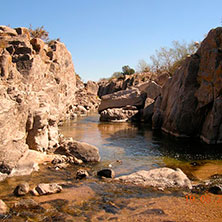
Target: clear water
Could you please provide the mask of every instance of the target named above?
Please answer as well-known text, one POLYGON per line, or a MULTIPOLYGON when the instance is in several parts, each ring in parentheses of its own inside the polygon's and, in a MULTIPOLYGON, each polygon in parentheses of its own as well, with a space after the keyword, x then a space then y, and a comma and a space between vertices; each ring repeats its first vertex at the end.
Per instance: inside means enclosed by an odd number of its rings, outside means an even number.
POLYGON ((142 169, 149 169, 166 166, 173 167, 173 168, 180 167, 189 173, 192 169, 191 166, 194 161, 202 164, 211 160, 222 160, 222 146, 210 146, 194 140, 178 140, 168 135, 165 135, 161 133, 152 131, 150 126, 145 124, 121 123, 103 123, 99 122, 99 114, 95 114, 90 116, 79 118, 78 121, 70 121, 65 123, 60 129, 61 133, 63 133, 65 137, 73 137, 74 139, 92 144, 98 147, 101 155, 101 163, 95 167, 102 167, 111 166, 116 171, 117 175, 127 174, 142 169))
MULTIPOLYGON (((40 171, 27 176, 16 177, 8 178, 4 181, 0 182, 0 199, 4 200, 11 209, 8 215, 4 216, 2 221, 103 221, 153 221, 152 219, 155 215, 155 221, 176 221, 171 218, 175 214, 174 209, 178 204, 181 209, 187 207, 183 193, 170 193, 158 192, 150 188, 137 187, 129 185, 116 183, 108 180, 101 180, 96 177, 97 170, 107 167, 111 167, 115 172, 117 176, 130 173, 139 170, 144 169, 148 170, 154 168, 165 166, 175 168, 179 167, 193 180, 197 180, 202 178, 206 178, 213 174, 222 174, 222 146, 210 146, 203 144, 198 141, 184 140, 178 140, 172 137, 151 130, 150 126, 143 124, 121 123, 100 123, 98 114, 80 118, 76 121, 69 121, 60 127, 60 132, 66 137, 72 137, 76 140, 83 141, 94 145, 98 147, 101 155, 101 162, 97 164, 88 164, 81 166, 70 166, 64 169, 58 170, 53 169, 50 164, 40 166, 40 171), (29 194, 24 197, 15 197, 12 192, 18 184, 25 181, 29 183, 31 188, 35 187, 38 183, 46 183, 55 182, 63 185, 63 191, 57 194, 35 197, 29 194), (37 201, 40 206, 37 208, 15 208, 15 203, 25 200, 30 199, 37 201), (80 168, 86 168, 90 173, 90 177, 85 180, 75 180, 76 171, 80 168), (173 213, 162 215, 161 212, 170 206, 173 213), (171 200, 179 201, 177 205, 171 207, 169 203, 171 200), (150 220, 146 217, 151 216, 150 220)), ((192 205, 190 211, 185 216, 191 214, 192 219, 204 207, 201 202, 193 216, 192 211, 192 205)), ((218 212, 222 212, 217 206, 212 206, 213 211, 217 207, 218 212)))

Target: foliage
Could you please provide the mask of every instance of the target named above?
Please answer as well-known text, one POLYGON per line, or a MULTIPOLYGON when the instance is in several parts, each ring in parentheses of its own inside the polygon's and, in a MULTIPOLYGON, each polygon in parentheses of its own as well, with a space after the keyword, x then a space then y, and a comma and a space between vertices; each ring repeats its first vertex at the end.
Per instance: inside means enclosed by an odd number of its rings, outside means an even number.
POLYGON ((172 46, 171 48, 161 47, 160 50, 156 50, 156 52, 154 56, 153 54, 150 58, 152 62, 152 71, 156 72, 157 73, 163 72, 165 71, 172 75, 175 71, 182 63, 187 56, 188 55, 195 53, 199 46, 199 42, 192 42, 188 44, 185 42, 180 43, 179 41, 174 41, 172 42, 172 46))
POLYGON ((122 74, 125 75, 131 75, 135 73, 135 71, 132 67, 131 69, 128 65, 126 65, 122 67, 122 74))
POLYGON ((114 72, 112 76, 110 77, 113 78, 118 78, 122 76, 123 74, 120 72, 114 72))
POLYGON ((141 61, 140 59, 137 66, 138 72, 149 72, 150 71, 150 67, 146 61, 142 59, 141 61))
POLYGON ((29 31, 32 38, 39 38, 45 41, 49 41, 49 33, 45 30, 44 26, 38 27, 35 29, 34 30, 30 24, 29 31))

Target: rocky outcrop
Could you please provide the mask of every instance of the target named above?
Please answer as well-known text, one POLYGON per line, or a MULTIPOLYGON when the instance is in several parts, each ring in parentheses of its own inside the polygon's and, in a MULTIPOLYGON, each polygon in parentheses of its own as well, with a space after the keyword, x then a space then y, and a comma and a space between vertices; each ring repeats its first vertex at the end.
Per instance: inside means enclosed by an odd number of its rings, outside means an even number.
POLYGON ((74 69, 71 56, 63 43, 56 41, 52 41, 48 44, 44 43, 41 39, 31 39, 29 32, 26 28, 20 28, 14 29, 4 26, 0 26, 0 105, 1 109, 0 114, 0 172, 9 175, 17 166, 21 158, 27 155, 28 150, 32 149, 40 151, 47 151, 56 147, 58 143, 58 134, 57 123, 59 119, 65 119, 69 113, 69 106, 75 102, 75 90, 76 82, 74 69))
POLYGON ((128 105, 140 107, 143 107, 145 95, 140 92, 137 88, 133 88, 131 89, 123 90, 116 92, 115 93, 106 95, 102 97, 101 103, 98 110, 100 112, 106 109, 111 108, 119 108, 124 107, 128 105))
MULTIPOLYGON (((136 86, 146 82, 152 81, 152 80, 156 79, 157 75, 155 73, 149 72, 146 72, 142 73, 136 73, 132 75, 128 75, 122 76, 118 78, 114 78, 110 80, 102 80, 97 84, 99 84, 98 95, 100 98, 105 95, 114 93, 121 90, 125 90, 130 87, 132 86, 136 87, 136 86)), ((165 78, 161 78, 162 81, 163 83, 164 79, 165 78)))
POLYGON ((85 85, 82 81, 80 77, 78 77, 77 80, 77 89, 75 95, 76 100, 74 104, 68 108, 70 108, 70 113, 72 113, 72 116, 70 116, 74 119, 78 116, 82 116, 86 115, 90 112, 94 112, 97 111, 100 103, 100 100, 98 96, 97 97, 98 87, 99 87, 97 83, 93 81, 88 81, 85 85))
POLYGON ((222 143, 222 49, 222 27, 211 30, 205 40, 202 42, 200 47, 196 53, 188 57, 182 66, 177 70, 173 76, 164 86, 161 95, 156 99, 154 110, 154 114, 152 118, 153 128, 157 129, 161 129, 169 133, 179 137, 201 137, 206 143, 213 144, 222 143))
POLYGON ((130 175, 122 176, 115 179, 126 183, 131 183, 136 185, 140 185, 148 187, 153 187, 161 190, 168 189, 192 189, 192 185, 191 182, 185 174, 179 169, 174 170, 169 168, 163 167, 165 168, 153 169, 148 171, 144 170, 139 171, 131 174, 130 175))
POLYGON ((152 117, 153 113, 154 103, 156 99, 161 93, 162 87, 153 81, 148 81, 150 82, 143 83, 136 86, 136 88, 133 87, 110 94, 102 96, 101 103, 99 107, 100 117, 100 121, 112 121, 117 122, 122 121, 122 122, 139 120, 142 119, 146 122, 151 122, 152 117))
POLYGON ((100 121, 105 122, 121 122, 132 121, 132 120, 137 118, 139 110, 135 107, 135 108, 131 106, 130 107, 118 108, 107 109, 101 112, 100 115, 100 121))

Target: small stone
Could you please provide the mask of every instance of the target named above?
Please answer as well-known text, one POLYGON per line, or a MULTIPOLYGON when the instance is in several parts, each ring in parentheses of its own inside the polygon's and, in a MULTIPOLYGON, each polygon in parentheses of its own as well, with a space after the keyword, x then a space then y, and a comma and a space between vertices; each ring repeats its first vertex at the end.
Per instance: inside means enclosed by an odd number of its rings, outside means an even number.
POLYGON ((101 170, 97 172, 97 176, 102 177, 110 178, 114 178, 115 177, 115 173, 114 170, 110 169, 104 169, 102 170, 101 170))
POLYGON ((34 187, 31 191, 30 189, 30 193, 35 196, 39 196, 39 194, 35 188, 34 187))
POLYGON ((210 187, 208 191, 211 193, 216 194, 222 194, 222 185, 215 185, 211 187, 210 187))
POLYGON ((43 184, 38 184, 36 188, 35 189, 38 193, 40 195, 46 195, 51 194, 58 193, 62 191, 62 187, 59 185, 55 183, 51 183, 47 184, 41 183, 43 184))
POLYGON ((86 171, 88 170, 83 169, 79 169, 76 174, 76 179, 80 179, 87 178, 89 175, 90 174, 86 171))
POLYGON ((8 210, 8 208, 6 204, 1 200, 0 201, 0 215, 4 215, 7 214, 8 210))
POLYGON ((29 184, 25 182, 21 184, 20 184, 16 187, 14 191, 14 195, 18 196, 22 196, 26 195, 29 191, 30 187, 29 189, 29 184))

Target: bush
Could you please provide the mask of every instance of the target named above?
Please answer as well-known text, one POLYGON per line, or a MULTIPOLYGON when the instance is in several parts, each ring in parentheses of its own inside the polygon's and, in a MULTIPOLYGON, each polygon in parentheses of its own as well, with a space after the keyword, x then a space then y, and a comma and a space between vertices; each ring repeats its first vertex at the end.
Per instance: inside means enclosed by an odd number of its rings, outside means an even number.
POLYGON ((127 65, 126 65, 122 67, 122 74, 125 75, 131 75, 135 73, 135 70, 131 68, 127 65))
POLYGON ((43 40, 44 41, 49 41, 49 34, 44 28, 44 26, 38 27, 35 29, 34 30, 30 24, 29 31, 32 38, 39 38, 43 40))

